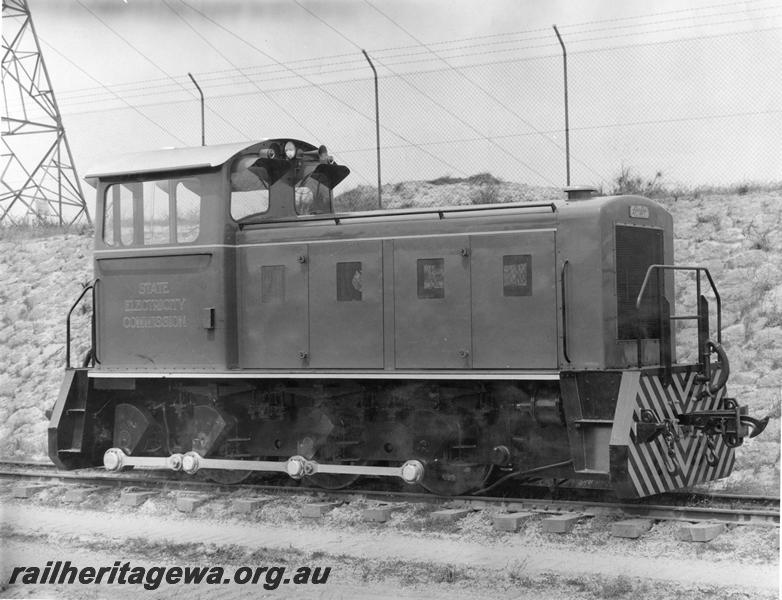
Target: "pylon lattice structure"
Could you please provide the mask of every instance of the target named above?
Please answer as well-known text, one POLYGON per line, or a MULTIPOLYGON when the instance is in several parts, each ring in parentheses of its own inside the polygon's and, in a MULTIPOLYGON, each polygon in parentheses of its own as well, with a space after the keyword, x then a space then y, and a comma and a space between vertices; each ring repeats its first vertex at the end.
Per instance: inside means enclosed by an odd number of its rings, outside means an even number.
POLYGON ((2 137, 2 166, 0 194, 0 224, 35 223, 50 223, 68 226, 85 221, 91 222, 66 136, 60 113, 42 55, 27 0, 2 0, 2 80, 3 96, 2 137))

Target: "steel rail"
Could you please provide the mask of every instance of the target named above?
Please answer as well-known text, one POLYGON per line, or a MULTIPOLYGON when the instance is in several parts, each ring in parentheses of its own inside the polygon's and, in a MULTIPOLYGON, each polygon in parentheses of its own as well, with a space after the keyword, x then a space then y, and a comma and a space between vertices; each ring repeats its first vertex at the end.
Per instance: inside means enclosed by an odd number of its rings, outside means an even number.
MULTIPOLYGON (((305 494, 321 499, 324 495, 334 498, 355 498, 357 493, 368 499, 382 502, 432 504, 479 510, 491 508, 510 512, 528 511, 546 514, 581 513, 588 515, 600 515, 621 514, 659 520, 696 522, 705 521, 736 525, 779 526, 779 498, 771 496, 747 496, 731 494, 673 493, 636 502, 533 498, 459 496, 446 497, 420 492, 409 492, 386 489, 356 489, 332 490, 300 484, 294 480, 285 480, 290 484, 229 484, 195 479, 182 474, 168 473, 163 477, 152 471, 133 471, 113 473, 97 468, 60 471, 48 463, 0 462, 0 479, 58 480, 67 484, 80 484, 114 488, 127 486, 157 488, 169 490, 224 494, 239 490, 278 495, 305 494), (694 503, 702 502, 730 504, 731 507, 663 504, 658 502, 676 496, 694 503), (775 508, 735 508, 738 503, 769 504, 775 508)), ((580 491, 580 488, 558 488, 559 493, 570 491, 580 491)))

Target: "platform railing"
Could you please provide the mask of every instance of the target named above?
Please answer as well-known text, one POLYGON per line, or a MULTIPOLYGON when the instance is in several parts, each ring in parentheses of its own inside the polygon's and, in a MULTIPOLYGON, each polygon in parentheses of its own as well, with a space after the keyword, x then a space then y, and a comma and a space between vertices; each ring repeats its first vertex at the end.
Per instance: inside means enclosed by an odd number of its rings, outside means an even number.
MULTIPOLYGON (((663 381, 667 386, 671 381, 671 368, 672 364, 671 347, 671 321, 680 320, 696 320, 698 329, 698 345, 699 367, 703 378, 707 381, 711 378, 710 347, 709 304, 702 292, 701 272, 705 274, 716 301, 717 317, 716 333, 717 337, 717 345, 721 346, 721 327, 722 323, 721 308, 721 298, 708 268, 697 266, 682 266, 654 264, 648 267, 635 304, 639 311, 653 273, 656 273, 658 284, 658 316, 660 336, 660 365, 664 368, 663 381), (696 273, 696 286, 697 308, 696 314, 676 315, 670 315, 670 304, 664 294, 663 276, 665 271, 688 271, 696 273)), ((638 350, 638 366, 641 367, 641 340, 637 338, 638 350)))
POLYGON ((97 280, 92 283, 85 285, 81 293, 68 311, 66 321, 66 369, 71 370, 71 321, 72 313, 84 298, 88 291, 92 291, 91 332, 91 339, 90 358, 93 362, 97 360, 95 355, 96 341, 95 314, 96 298, 95 289, 97 284, 97 280))

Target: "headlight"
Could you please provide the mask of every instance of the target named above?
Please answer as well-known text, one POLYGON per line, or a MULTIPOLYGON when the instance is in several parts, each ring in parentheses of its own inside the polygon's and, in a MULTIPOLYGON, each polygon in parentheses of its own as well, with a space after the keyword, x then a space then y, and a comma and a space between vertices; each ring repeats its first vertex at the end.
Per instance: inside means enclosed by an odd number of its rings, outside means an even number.
POLYGON ((288 141, 285 145, 285 154, 288 159, 293 159, 296 155, 297 150, 295 145, 292 141, 288 141))

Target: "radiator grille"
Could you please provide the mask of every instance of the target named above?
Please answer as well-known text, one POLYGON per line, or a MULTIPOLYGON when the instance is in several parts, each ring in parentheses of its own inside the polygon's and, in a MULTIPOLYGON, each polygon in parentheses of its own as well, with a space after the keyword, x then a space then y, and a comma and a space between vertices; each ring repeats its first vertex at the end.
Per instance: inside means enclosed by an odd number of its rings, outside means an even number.
POLYGON ((631 340, 640 337, 644 339, 660 339, 660 330, 658 316, 659 289, 656 275, 652 275, 639 310, 635 308, 635 303, 649 265, 663 263, 663 230, 617 225, 615 234, 616 244, 616 278, 618 333, 618 340, 631 340))

